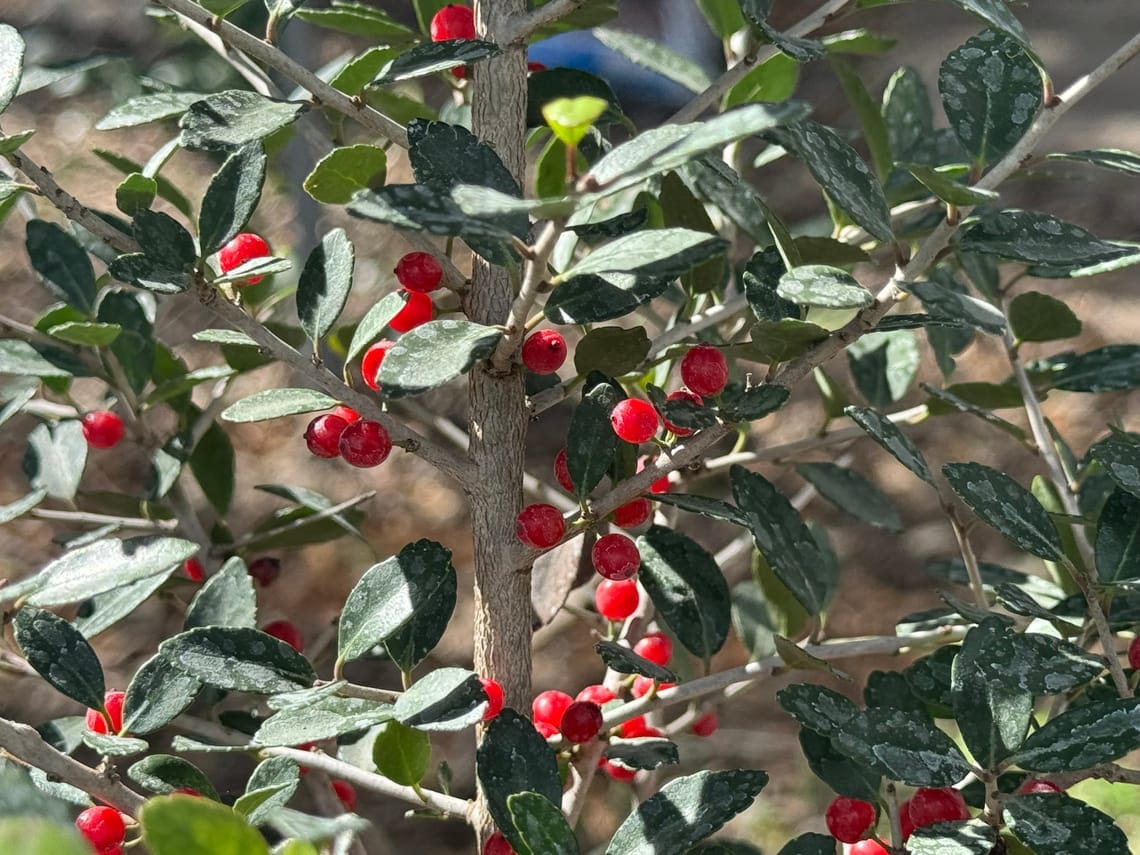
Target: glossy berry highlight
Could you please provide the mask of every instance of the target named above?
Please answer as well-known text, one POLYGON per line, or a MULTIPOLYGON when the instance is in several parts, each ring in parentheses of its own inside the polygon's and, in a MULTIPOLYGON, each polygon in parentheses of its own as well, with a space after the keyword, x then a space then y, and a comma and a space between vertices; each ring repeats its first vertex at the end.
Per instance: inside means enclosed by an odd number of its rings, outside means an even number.
POLYGON ((532 717, 535 722, 543 722, 560 730, 563 717, 568 708, 574 703, 574 699, 567 693, 556 690, 547 690, 536 696, 532 702, 532 717))
POLYGON ((370 346, 366 351, 361 360, 361 376, 367 386, 373 390, 377 390, 381 387, 378 378, 382 362, 388 351, 395 343, 390 340, 382 340, 370 346))
POLYGON ((1016 792, 1021 795, 1038 794, 1056 794, 1062 792, 1061 788, 1051 781, 1042 779, 1031 779, 1023 782, 1018 788, 1016 792))
POLYGON ((889 855, 888 850, 874 840, 869 839, 858 842, 850 847, 849 855, 889 855))
POLYGON ((519 540, 525 545, 533 548, 544 549, 551 547, 558 543, 565 533, 565 521, 557 508, 548 504, 533 504, 523 508, 516 518, 515 532, 519 540))
POLYGON ((620 439, 635 444, 648 441, 656 434, 660 426, 658 413, 651 403, 640 399, 628 398, 619 402, 612 411, 610 419, 614 431, 620 439))
POLYGON ((304 644, 302 635, 297 627, 289 621, 283 620, 277 620, 267 624, 262 628, 263 632, 287 644, 299 653, 303 651, 304 644))
POLYGON ((718 395, 724 389, 728 379, 728 368, 726 359, 719 349, 709 344, 699 344, 688 351, 683 358, 681 364, 681 375, 684 385, 699 396, 710 397, 718 395))
POLYGON ((595 605, 599 613, 608 620, 615 621, 625 620, 637 611, 640 601, 640 594, 635 580, 607 580, 601 582, 595 592, 595 605))
POLYGON ((599 768, 606 776, 615 781, 622 782, 628 782, 634 780, 637 771, 614 762, 601 758, 599 762, 599 768))
POLYGON ((502 686, 496 681, 490 678, 478 677, 487 698, 488 705, 483 717, 482 721, 488 721, 494 718, 502 711, 504 704, 504 694, 502 686))
POLYGON ((535 332, 526 339, 521 350, 521 358, 525 367, 535 374, 544 375, 555 373, 564 363, 567 355, 567 347, 564 337, 555 330, 546 329, 535 332))
POLYGON ((636 574, 640 566, 640 553, 634 541, 622 534, 607 534, 597 539, 591 551, 591 560, 596 571, 606 579, 615 580, 629 579, 636 574))
POLYGON ((433 256, 426 252, 416 251, 404 255, 396 265, 395 274, 400 285, 406 290, 411 292, 428 293, 438 288, 442 280, 443 270, 440 264, 433 256))
POLYGON ((471 8, 458 4, 452 4, 443 7, 431 19, 429 29, 431 40, 435 42, 458 39, 473 39, 476 35, 474 14, 471 8))
POLYGON ((86 728, 90 731, 97 734, 117 734, 121 732, 123 724, 123 710, 125 699, 125 692, 118 690, 106 691, 104 698, 104 705, 106 716, 99 710, 89 708, 86 713, 85 722, 86 728), (110 727, 106 720, 110 718, 110 727))
POLYGON ((392 450, 392 443, 387 430, 377 422, 369 420, 361 420, 347 426, 341 435, 338 447, 342 458, 351 465, 360 468, 368 468, 378 466, 386 460, 392 450))
POLYGON ((81 428, 84 439, 90 447, 103 450, 115 447, 123 438, 125 432, 123 422, 117 414, 106 410, 88 412, 82 419, 81 428))
POLYGON ((348 425, 346 421, 335 415, 325 414, 315 418, 309 423, 303 436, 308 449, 313 455, 323 458, 334 458, 340 456, 339 445, 340 439, 348 425))
POLYGON ((434 304, 428 295, 416 292, 406 291, 406 301, 404 306, 392 319, 389 324, 392 330, 400 333, 404 333, 432 320, 434 313, 434 304))
POLYGON ((85 810, 75 819, 75 825, 80 834, 91 844, 98 853, 104 853, 120 845, 125 839, 126 829, 124 821, 120 813, 113 808, 105 806, 95 806, 85 810))
POLYGON ((825 812, 825 820, 829 833, 837 840, 844 843, 855 843, 862 839, 873 826, 876 818, 876 809, 870 802, 840 796, 831 802, 825 812))
MULTIPOLYGON (((222 273, 227 273, 256 258, 270 257, 272 253, 269 246, 265 240, 255 233, 240 233, 228 242, 218 253, 218 262, 222 273)), ((263 276, 254 276, 233 283, 240 286, 250 286, 255 285, 262 281, 263 276)))
POLYGON ((570 742, 576 744, 587 742, 595 738, 601 729, 603 722, 603 715, 599 705, 590 701, 576 701, 567 707, 562 717, 559 728, 565 738, 570 742))
POLYGON ((614 692, 603 685, 595 684, 583 688, 575 697, 574 701, 589 701, 594 703, 601 707, 607 703, 616 699, 616 695, 614 692))

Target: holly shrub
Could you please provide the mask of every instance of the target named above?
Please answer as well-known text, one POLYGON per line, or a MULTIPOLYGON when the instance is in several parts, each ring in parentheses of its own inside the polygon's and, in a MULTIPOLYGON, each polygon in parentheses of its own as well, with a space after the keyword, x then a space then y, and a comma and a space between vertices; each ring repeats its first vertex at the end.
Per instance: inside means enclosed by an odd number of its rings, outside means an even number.
MULTIPOLYGON (((773 697, 796 726, 805 762, 837 800, 780 853, 1126 853, 1129 844, 1113 817, 1066 792, 1089 777, 1128 789, 1140 775, 1118 762, 1140 747, 1140 702, 1128 647, 1140 618, 1140 436, 1109 425, 1090 448, 1074 447, 1042 411, 1045 396, 1096 420, 1098 394, 1140 386, 1140 344, 1065 349, 1082 325, 1052 283, 1135 265, 1140 245, 1097 235, 1054 215, 1004 204, 1009 180, 1048 180, 1056 164, 1137 175, 1140 157, 1098 139, 1085 151, 1053 151, 1041 141, 1065 112, 1140 52, 1137 35, 1066 90, 1058 90, 1017 16, 1000 0, 953 0, 978 34, 946 46, 936 82, 902 66, 882 89, 860 78, 852 55, 889 52, 893 40, 860 28, 861 11, 892 0, 827 0, 788 28, 772 23, 772 0, 697 0, 728 59, 719 77, 649 38, 606 28, 616 0, 497 0, 465 5, 413 0, 404 18, 348 0, 157 0, 149 13, 184 52, 215 50, 233 69, 221 91, 180 91, 139 67, 137 89, 99 121, 97 129, 161 128, 170 139, 142 163, 110 150, 98 155, 123 173, 111 207, 93 207, 34 155, 44 129, 3 128, 0 217, 24 221, 26 256, 52 305, 26 324, 6 298, 0 365, 6 441, 23 443, 27 494, 0 508, 0 522, 29 516, 60 525, 50 561, 0 585, 1 658, 13 696, 38 678, 88 714, 25 723, 0 718, 0 852, 44 854, 364 853, 376 799, 404 804, 409 826, 434 817, 470 827, 469 847, 525 855, 759 852, 752 842, 717 835, 784 770, 707 767, 690 732, 712 740, 739 691, 795 671, 773 697), (443 544, 420 538, 364 567, 323 640, 258 615, 259 589, 287 584, 275 553, 344 537, 359 537, 373 494, 334 498, 347 465, 368 469, 416 454, 465 494, 474 552, 458 571, 443 544), (909 520, 875 482, 889 475, 931 492, 959 552, 935 563, 942 606, 896 618, 894 634, 842 639, 827 630, 843 574, 828 530, 806 518, 813 497, 848 513, 847 525, 895 532, 900 562, 909 520), (606 80, 581 70, 527 65, 526 45, 560 30, 579 29, 691 91, 692 101, 656 127, 637 128, 606 80), (255 525, 233 512, 250 500, 228 426, 255 421, 295 436, 288 453, 321 457, 322 484, 261 486, 285 505, 255 525), (268 180, 281 184, 288 139, 309 160, 302 192, 355 228, 333 228, 296 256, 249 229, 268 180), (99 659, 100 634, 155 597, 180 606, 181 630, 137 641, 149 654, 122 692, 110 688, 99 659), (597 677, 579 696, 531 689, 531 635, 561 614, 559 647, 589 640, 597 677), (950 420, 979 441, 1033 452, 1033 482, 919 444, 925 419, 950 420), (817 64, 849 99, 858 127, 829 128, 793 92, 800 67, 817 64), (278 43, 287 26, 351 33, 360 51, 310 71, 278 43), (805 167, 818 189, 809 218, 795 221, 765 200, 765 188, 805 167), (214 319, 192 335, 215 356, 190 370, 163 320, 193 309, 214 319), (150 461, 122 494, 92 486, 93 464, 110 468, 126 446, 150 461), (475 621, 469 657, 442 668, 431 652, 459 613, 475 621), (632 798, 628 815, 605 840, 589 817, 603 783, 632 798), (788 444, 765 440, 793 392, 819 428, 788 444), (956 355, 987 338, 1005 363, 1000 379, 961 376, 956 355), (1012 568, 984 561, 971 544, 985 525, 1009 540, 1012 568), (835 661, 906 653, 852 686, 835 661), (885 450, 873 479, 836 451, 855 442, 885 450), (237 754, 257 762, 243 788, 210 780, 237 754), (391 685, 354 683, 362 659, 390 662, 391 685), (362 260, 392 273, 382 295, 357 288, 362 260), (921 358, 935 364, 943 382, 912 390, 921 358), (730 637, 748 664, 712 667, 730 637), (750 552, 750 574, 727 567, 750 552)), ((0 108, 85 67, 43 69, 26 60, 22 35, 0 25, 0 108)))

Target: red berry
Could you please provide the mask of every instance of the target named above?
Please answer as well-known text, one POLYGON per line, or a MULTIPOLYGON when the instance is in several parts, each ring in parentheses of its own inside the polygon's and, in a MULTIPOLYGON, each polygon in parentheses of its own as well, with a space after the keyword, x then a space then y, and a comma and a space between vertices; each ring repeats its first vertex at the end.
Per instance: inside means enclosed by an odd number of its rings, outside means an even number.
MULTIPOLYGON (((664 475, 656 481, 651 484, 649 491, 652 494, 659 494, 669 492, 670 484, 668 475, 664 475)), ((638 462, 637 472, 641 472, 647 464, 653 462, 653 458, 643 457, 638 462)))
POLYGON ((280 640, 292 647, 298 652, 302 652, 304 645, 302 635, 295 625, 285 620, 279 620, 268 623, 262 628, 262 632, 280 640))
POLYGON ((589 701, 595 703, 600 707, 611 701, 616 699, 616 694, 605 686, 598 684, 594 684, 584 688, 575 696, 575 701, 589 701))
POLYGON ((541 693, 535 697, 532 703, 532 715, 535 722, 544 722, 556 728, 560 727, 563 715, 570 706, 574 703, 574 699, 566 693, 556 690, 549 690, 541 693))
POLYGON ((348 423, 336 415, 324 414, 315 418, 309 423, 303 436, 308 449, 313 455, 323 458, 333 458, 339 456, 339 442, 344 430, 348 427, 348 423))
POLYGON ((658 665, 666 666, 672 657, 673 649, 673 643, 668 636, 661 632, 647 633, 635 644, 633 649, 636 654, 658 665))
MULTIPOLYGON (((649 693, 654 684, 654 679, 643 676, 637 676, 631 688, 631 693, 636 699, 649 693)), ((677 684, 673 682, 659 682, 656 685, 659 692, 673 687, 677 684)))
POLYGON ((525 545, 533 548, 544 549, 551 547, 560 541, 565 532, 565 522, 560 512, 554 506, 547 504, 533 504, 523 508, 516 518, 515 532, 519 540, 525 545))
POLYGON ((479 679, 482 686, 487 697, 488 705, 483 717, 483 721, 488 721, 496 717, 502 711, 504 704, 504 696, 502 686, 495 680, 488 678, 480 677, 479 679))
POLYGON ((361 363, 361 375, 366 385, 373 390, 378 390, 380 386, 378 378, 382 362, 387 352, 395 342, 388 340, 381 340, 368 348, 362 358, 361 363))
POLYGON ((119 812, 113 808, 104 806, 95 806, 85 810, 76 818, 75 825, 82 836, 100 853, 122 843, 126 833, 125 823, 119 812))
POLYGON ((103 715, 102 711, 94 709, 87 709, 85 723, 88 730, 98 734, 118 734, 122 729, 123 709, 125 698, 125 692, 116 690, 106 691, 104 698, 104 706, 107 716, 103 715), (108 727, 107 718, 110 717, 110 727, 108 727))
POLYGON ((113 412, 102 410, 90 412, 83 416, 81 426, 83 436, 89 446, 98 449, 109 449, 115 447, 124 437, 124 427, 121 418, 113 412))
POLYGON ((356 792, 354 788, 350 783, 337 779, 331 780, 331 785, 337 797, 347 811, 351 812, 355 809, 357 798, 356 792))
POLYGON ((617 508, 613 513, 612 517, 614 524, 623 529, 632 529, 644 523, 652 515, 652 503, 644 497, 639 497, 617 508))
POLYGON ((1128 650, 1128 657, 1129 667, 1134 670, 1140 669, 1140 636, 1138 636, 1131 641, 1128 650))
POLYGON ((558 728, 545 721, 535 721, 534 724, 535 728, 544 739, 548 739, 559 734, 558 728))
POLYGON ((376 466, 384 462, 391 452, 392 444, 388 431, 377 422, 363 419, 346 427, 341 435, 339 445, 340 454, 347 463, 358 468, 367 468, 376 466))
POLYGON ((630 443, 639 443, 647 441, 655 435, 660 425, 657 411, 650 402, 639 399, 629 398, 621 401, 616 405, 611 414, 611 425, 619 438, 630 443))
POLYGON ((1023 782, 1017 789, 1017 793, 1022 795, 1035 794, 1054 794, 1062 792, 1061 788, 1049 780, 1041 779, 1031 779, 1023 782))
MULTIPOLYGON (((239 233, 219 251, 218 258, 220 268, 223 273, 227 273, 253 259, 267 257, 272 254, 269 246, 263 238, 256 234, 250 233, 239 233)), ((234 283, 235 285, 252 286, 262 281, 263 277, 255 276, 234 283)))
POLYGON ((264 556, 256 559, 248 565, 248 574, 255 579, 261 587, 266 587, 276 580, 281 571, 281 564, 280 559, 264 556))
POLYGON ((522 361, 526 368, 535 374, 546 375, 556 372, 566 360, 567 348, 564 337, 555 330, 545 329, 534 333, 525 340, 521 350, 522 361))
POLYGON ((182 787, 173 790, 171 794, 183 795, 200 798, 202 795, 198 790, 187 787, 182 787))
POLYGON ((350 424, 360 419, 360 414, 354 409, 345 405, 337 405, 331 414, 343 419, 346 423, 350 424))
POLYGON ((597 539, 591 551, 591 560, 596 571, 606 579, 617 580, 629 579, 636 574, 640 566, 640 553, 634 541, 624 535, 618 534, 607 534, 597 539))
POLYGON ((629 739, 638 738, 661 738, 665 735, 663 731, 648 724, 644 716, 637 716, 628 720, 621 725, 619 729, 619 735, 623 738, 629 739))
POLYGON ((683 358, 681 364, 681 375, 683 383, 696 394, 707 397, 718 395, 724 388, 728 379, 728 367, 724 355, 715 347, 709 344, 699 344, 688 351, 683 358))
POLYGON ((901 834, 904 841, 908 840, 916 827, 910 817, 910 810, 911 800, 908 799, 899 805, 900 825, 901 834))
POLYGON ((875 840, 868 839, 859 842, 851 846, 849 850, 849 855, 889 855, 888 850, 883 847, 875 840))
POLYGON ((434 305, 430 297, 425 294, 409 291, 405 291, 406 301, 404 306, 390 321, 389 326, 397 332, 404 333, 432 320, 434 313, 434 305))
POLYGON ((499 832, 495 832, 489 836, 483 847, 483 855, 518 855, 503 835, 499 832))
POLYGON ((693 733, 700 737, 708 737, 715 733, 719 726, 719 719, 715 711, 710 710, 693 722, 690 728, 693 733))
POLYGON ((527 71, 530 73, 547 70, 547 66, 541 62, 533 61, 527 61, 527 71))
POLYGON ((633 780, 636 775, 636 771, 628 768, 617 763, 602 758, 599 763, 599 768, 609 777, 613 780, 621 782, 628 782, 633 780))
POLYGON ((964 799, 958 791, 952 788, 919 788, 909 801, 908 815, 915 829, 935 823, 970 819, 970 814, 964 799))
POLYGON ((574 493, 575 489, 568 470, 567 452, 565 447, 558 452, 554 461, 553 470, 555 478, 562 487, 569 492, 574 493))
MULTIPOLYGON (((698 406, 703 406, 703 401, 701 397, 695 393, 687 389, 682 389, 671 393, 666 397, 666 401, 683 400, 696 404, 698 406)), ((686 437, 694 434, 695 430, 675 425, 663 416, 662 419, 664 426, 677 437, 686 437)))
POLYGON ((855 843, 862 839, 873 826, 876 818, 875 806, 868 802, 841 796, 833 800, 826 810, 825 819, 829 833, 837 840, 844 843, 855 843))
POLYGON ((561 719, 560 728, 563 735, 569 742, 577 744, 587 742, 595 738, 601 729, 603 722, 603 715, 599 705, 590 701, 574 701, 565 711, 561 719))
POLYGON ((190 558, 185 561, 182 568, 186 576, 192 581, 198 583, 204 581, 205 577, 205 572, 202 563, 196 558, 190 558))
POLYGON ((396 265, 395 274, 401 286, 408 291, 424 293, 428 293, 439 287, 443 272, 442 268, 438 261, 429 253, 416 251, 404 255, 396 265))
POLYGON ((607 579, 600 583, 595 592, 595 604, 598 611, 604 618, 611 621, 624 620, 637 611, 640 600, 640 594, 635 580, 611 580, 607 579))
POLYGON ((474 13, 470 8, 459 4, 453 4, 442 7, 432 18, 429 29, 432 42, 458 39, 473 39, 476 35, 474 13))

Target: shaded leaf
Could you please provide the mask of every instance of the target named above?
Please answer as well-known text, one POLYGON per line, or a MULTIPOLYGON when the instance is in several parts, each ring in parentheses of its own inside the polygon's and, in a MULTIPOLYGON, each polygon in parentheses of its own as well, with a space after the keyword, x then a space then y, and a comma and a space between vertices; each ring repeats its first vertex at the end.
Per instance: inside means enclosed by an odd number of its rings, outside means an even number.
POLYGON ((992 468, 975 463, 944 464, 942 471, 956 494, 985 522, 993 527, 1018 546, 1036 556, 1050 560, 1064 560, 1064 553, 1056 527, 1038 500, 1012 478, 992 468))
POLYGON ((99 710, 103 708, 105 685, 103 672, 97 656, 81 633, 69 622, 47 611, 26 606, 18 611, 13 620, 15 636, 29 664, 55 689, 85 707, 99 710))
POLYGON ((470 370, 476 362, 487 357, 494 349, 502 335, 499 329, 467 321, 449 318, 425 323, 403 334, 388 351, 381 365, 379 381, 385 395, 392 399, 420 394, 442 385, 470 370))
POLYGON ((266 137, 295 121, 308 108, 305 103, 283 101, 268 98, 249 90, 226 90, 208 95, 204 99, 191 104, 178 123, 181 129, 180 143, 187 149, 223 150, 237 148, 266 137))
POLYGON ((309 389, 272 389, 256 393, 232 404, 221 413, 221 419, 232 422, 249 422, 266 420, 291 415, 330 409, 337 405, 337 401, 324 393, 309 389))
POLYGON ((326 234, 319 245, 309 255, 298 281, 296 298, 298 314, 302 328, 314 343, 326 336, 341 313, 347 300, 352 284, 355 261, 355 251, 343 228, 336 228, 326 234))
POLYGON ((445 667, 436 669, 422 677, 401 694, 392 711, 394 718, 404 725, 427 731, 455 731, 464 729, 480 721, 487 708, 487 696, 477 675, 466 669, 445 667))
POLYGON ((166 640, 159 647, 159 653, 183 671, 216 688, 266 694, 288 691, 313 684, 316 675, 308 661, 288 644, 258 630, 246 627, 201 627, 185 631, 166 640))
POLYGON ((260 142, 254 142, 241 147, 227 159, 211 181, 203 198, 199 218, 199 239, 202 255, 210 255, 220 249, 244 228, 258 205, 265 176, 267 158, 260 142))

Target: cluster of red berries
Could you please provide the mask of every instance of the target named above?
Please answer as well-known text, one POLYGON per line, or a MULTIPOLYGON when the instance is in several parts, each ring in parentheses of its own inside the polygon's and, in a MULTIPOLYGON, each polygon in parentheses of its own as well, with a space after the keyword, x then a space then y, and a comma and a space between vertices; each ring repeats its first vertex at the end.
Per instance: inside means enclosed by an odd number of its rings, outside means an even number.
MULTIPOLYGON (((395 267, 396 277, 406 301, 404 307, 389 321, 389 327, 396 332, 402 334, 431 320, 434 316, 434 305, 428 294, 437 289, 442 281, 443 270, 438 261, 429 253, 416 251, 403 255, 395 267)), ((380 388, 378 377, 381 365, 387 352, 395 343, 390 340, 382 340, 369 347, 361 360, 361 375, 368 388, 375 390, 380 388)))
POLYGON ((353 466, 360 468, 370 468, 383 463, 391 453, 392 443, 388 431, 378 422, 361 418, 355 410, 343 405, 335 408, 332 413, 319 416, 310 422, 304 434, 304 438, 309 451, 316 456, 324 458, 340 457, 353 466))
MULTIPOLYGON (((681 376, 685 387, 668 395, 666 401, 686 400, 699 405, 703 403, 702 397, 715 397, 722 392, 728 382, 728 366, 724 355, 714 346, 707 344, 699 344, 690 349, 681 360, 681 376)), ((642 399, 628 398, 619 402, 611 413, 611 424, 616 435, 624 441, 637 444, 649 441, 656 435, 663 421, 652 404, 642 399)), ((664 421, 665 427, 677 436, 690 436, 693 430, 664 421)))
POLYGON ((117 735, 122 731, 123 721, 123 710, 125 698, 125 692, 117 690, 111 690, 104 693, 104 711, 90 708, 86 711, 85 724, 87 729, 93 733, 105 735, 117 735))

